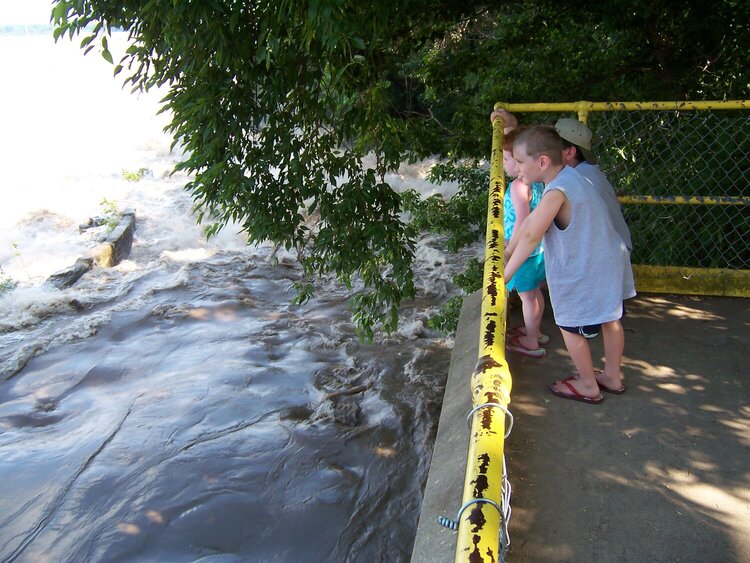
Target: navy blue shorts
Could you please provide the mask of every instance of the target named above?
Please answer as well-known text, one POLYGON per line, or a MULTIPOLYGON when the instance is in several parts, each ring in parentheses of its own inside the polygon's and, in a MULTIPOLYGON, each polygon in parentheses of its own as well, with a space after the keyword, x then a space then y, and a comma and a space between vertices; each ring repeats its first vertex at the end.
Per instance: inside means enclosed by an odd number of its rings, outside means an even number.
MULTIPOLYGON (((574 334, 579 334, 583 336, 588 339, 595 338, 599 333, 601 328, 601 324, 596 324, 592 325, 588 325, 575 327, 566 327, 560 326, 561 329, 574 334)), ((626 316, 625 302, 623 302, 622 311, 622 318, 626 316)))
POLYGON ((593 325, 587 325, 575 327, 568 327, 560 326, 559 328, 565 331, 575 334, 579 334, 583 336, 588 339, 595 338, 599 334, 601 326, 600 324, 595 324, 593 325))

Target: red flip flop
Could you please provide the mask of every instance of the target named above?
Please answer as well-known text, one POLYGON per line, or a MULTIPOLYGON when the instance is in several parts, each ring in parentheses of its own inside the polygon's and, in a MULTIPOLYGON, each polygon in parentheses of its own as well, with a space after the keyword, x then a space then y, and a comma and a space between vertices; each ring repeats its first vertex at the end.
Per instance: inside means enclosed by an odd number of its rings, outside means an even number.
MULTIPOLYGON (((620 395, 626 392, 626 388, 623 383, 619 389, 614 389, 605 385, 601 383, 597 379, 597 385, 601 391, 616 395, 620 395)), ((595 370, 595 375, 602 373, 600 370, 595 370)))
POLYGON ((554 384, 549 387, 550 391, 557 396, 566 399, 578 401, 590 404, 599 404, 605 399, 602 393, 594 397, 587 396, 580 393, 570 382, 571 380, 575 380, 575 377, 570 377, 560 381, 571 393, 566 393, 556 390, 554 384))

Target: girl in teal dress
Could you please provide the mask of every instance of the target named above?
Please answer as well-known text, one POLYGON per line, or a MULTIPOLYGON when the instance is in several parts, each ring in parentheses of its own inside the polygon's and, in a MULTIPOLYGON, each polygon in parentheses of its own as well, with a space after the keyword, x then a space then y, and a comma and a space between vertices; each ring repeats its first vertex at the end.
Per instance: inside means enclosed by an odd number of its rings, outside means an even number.
MULTIPOLYGON (((510 351, 530 357, 540 358, 545 356, 546 350, 539 345, 548 343, 549 337, 540 333, 540 325, 545 305, 545 301, 540 286, 545 279, 543 248, 541 243, 520 267, 507 286, 509 291, 517 290, 522 303, 524 325, 511 330, 505 347, 510 351)), ((513 178, 506 190, 504 198, 504 232, 507 246, 520 232, 520 225, 540 201, 544 188, 544 183, 535 183, 530 186, 517 179, 517 164, 512 155, 512 146, 513 140, 521 130, 515 129, 504 136, 503 149, 503 165, 508 176, 513 178)))

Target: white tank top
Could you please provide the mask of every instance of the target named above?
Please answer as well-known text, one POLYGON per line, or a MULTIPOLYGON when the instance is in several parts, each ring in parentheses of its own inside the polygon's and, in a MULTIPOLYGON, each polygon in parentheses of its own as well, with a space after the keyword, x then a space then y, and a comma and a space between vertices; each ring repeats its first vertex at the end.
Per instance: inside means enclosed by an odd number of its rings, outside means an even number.
POLYGON ((545 189, 544 196, 553 190, 559 190, 566 196, 571 208, 570 224, 562 231, 553 221, 544 236, 544 254, 548 285, 556 323, 560 326, 579 326, 609 322, 622 318, 622 300, 635 296, 635 290, 628 250, 624 241, 615 229, 603 200, 589 182, 573 168, 566 166, 545 189))

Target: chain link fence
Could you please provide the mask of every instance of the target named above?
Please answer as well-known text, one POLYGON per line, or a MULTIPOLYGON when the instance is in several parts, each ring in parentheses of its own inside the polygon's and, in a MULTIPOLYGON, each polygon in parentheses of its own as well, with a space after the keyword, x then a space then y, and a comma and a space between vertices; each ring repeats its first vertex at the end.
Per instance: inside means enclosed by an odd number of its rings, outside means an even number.
POLYGON ((595 135, 595 150, 601 166, 620 196, 653 196, 646 198, 624 198, 623 213, 629 225, 633 240, 632 262, 636 264, 695 268, 750 269, 750 110, 695 110, 596 111, 589 113, 588 123, 595 135))
POLYGON ((688 293, 750 297, 750 163, 750 100, 674 102, 497 103, 495 109, 504 108, 515 114, 534 113, 525 120, 553 125, 558 118, 576 116, 590 126, 594 133, 594 149, 602 169, 617 191, 633 240, 632 260, 638 291, 688 293))

